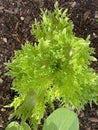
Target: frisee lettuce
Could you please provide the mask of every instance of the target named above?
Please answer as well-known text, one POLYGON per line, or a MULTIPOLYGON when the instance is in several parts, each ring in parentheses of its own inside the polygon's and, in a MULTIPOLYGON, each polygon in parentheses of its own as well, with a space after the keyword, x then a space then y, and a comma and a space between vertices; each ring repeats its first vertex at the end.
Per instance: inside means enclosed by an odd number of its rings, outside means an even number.
POLYGON ((15 55, 12 59, 11 63, 7 63, 7 67, 10 69, 7 74, 13 77, 13 85, 12 89, 14 89, 18 94, 18 96, 14 98, 10 106, 15 108, 12 117, 15 116, 22 119, 24 121, 29 119, 35 130, 36 130, 39 123, 44 114, 46 107, 47 101, 53 108, 53 101, 56 99, 62 99, 62 107, 70 107, 78 109, 83 109, 85 104, 89 102, 91 104, 98 101, 98 96, 97 98, 98 90, 98 76, 93 69, 89 67, 91 61, 95 60, 92 54, 94 53, 94 49, 89 47, 90 42, 87 37, 86 41, 82 38, 76 37, 73 31, 73 24, 71 20, 70 21, 67 14, 67 10, 63 11, 59 8, 56 2, 54 12, 42 11, 42 21, 38 23, 35 19, 35 23, 32 27, 32 35, 34 35, 36 39, 37 44, 36 42, 33 47, 31 43, 27 41, 23 46, 21 50, 15 51, 15 55))

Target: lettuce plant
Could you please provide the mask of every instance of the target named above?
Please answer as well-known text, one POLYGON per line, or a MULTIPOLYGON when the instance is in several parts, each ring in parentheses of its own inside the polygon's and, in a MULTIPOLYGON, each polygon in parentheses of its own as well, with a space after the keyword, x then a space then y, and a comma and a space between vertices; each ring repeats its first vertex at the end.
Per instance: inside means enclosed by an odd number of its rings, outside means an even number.
POLYGON ((33 47, 31 42, 27 42, 23 45, 21 50, 15 51, 15 55, 12 59, 11 63, 7 63, 7 67, 9 68, 8 76, 9 75, 13 77, 12 89, 17 92, 17 97, 16 95, 14 99, 10 105, 10 107, 14 107, 14 112, 12 116, 15 116, 19 118, 24 121, 28 119, 33 126, 35 130, 36 130, 39 123, 44 114, 46 107, 46 103, 50 104, 51 107, 53 107, 53 101, 56 99, 61 99, 62 105, 63 107, 67 107, 79 109, 83 109, 85 104, 88 103, 92 104, 92 102, 97 102, 98 100, 97 93, 98 95, 98 76, 90 66, 91 61, 95 60, 92 54, 94 53, 94 49, 89 47, 90 42, 88 38, 85 40, 82 38, 76 37, 73 31, 73 25, 72 21, 68 17, 67 10, 63 11, 59 8, 56 2, 54 12, 42 11, 42 18, 41 22, 37 22, 35 19, 35 23, 32 27, 31 33, 35 36, 36 42, 33 47))
POLYGON ((43 128, 43 130, 79 130, 79 123, 78 118, 76 114, 70 110, 65 108, 60 108, 56 110, 45 120, 45 122, 43 128))
MULTIPOLYGON (((43 130, 79 130, 79 123, 78 118, 76 114, 70 110, 65 108, 60 108, 56 110, 45 120, 45 122, 43 126, 43 130)), ((14 121, 9 124, 8 125, 5 130, 31 130, 31 129, 27 123, 25 122, 21 122, 21 124, 17 123, 19 122, 14 121)))
POLYGON ((6 126, 5 130, 31 130, 31 129, 27 123, 25 122, 21 122, 21 124, 17 123, 19 122, 14 121, 10 123, 9 123, 7 127, 6 126))

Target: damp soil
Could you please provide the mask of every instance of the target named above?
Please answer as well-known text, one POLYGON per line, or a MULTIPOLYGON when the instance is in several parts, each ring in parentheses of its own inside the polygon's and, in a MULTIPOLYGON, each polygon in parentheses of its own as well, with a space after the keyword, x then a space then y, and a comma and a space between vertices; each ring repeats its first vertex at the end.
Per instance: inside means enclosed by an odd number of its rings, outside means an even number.
MULTIPOLYGON (((7 109, 6 110, 3 106, 11 102, 11 101, 15 95, 15 94, 11 89, 12 81, 11 77, 6 76, 5 74, 8 70, 5 65, 4 63, 6 62, 10 62, 15 50, 17 50, 21 49, 21 45, 25 43, 27 39, 33 43, 34 43, 35 39, 30 34, 30 30, 35 18, 40 21, 40 9, 47 9, 51 11, 55 10, 54 9, 54 3, 56 0, 0 0, 0 130, 4 130, 6 126, 9 122, 8 118, 12 111, 13 110, 7 109)), ((57 0, 59 2, 59 6, 63 8, 63 9, 68 8, 68 12, 70 15, 70 19, 73 21, 74 25, 74 32, 76 36, 86 38, 89 34, 90 36, 91 44, 89 45, 95 48, 95 52, 94 56, 98 59, 98 7, 98 0, 57 0)), ((98 130, 98 106, 94 104, 93 105, 91 109, 89 105, 85 105, 85 110, 80 112, 79 114, 80 126, 80 130, 98 130)), ((93 67, 97 74, 98 70, 98 61, 91 63, 91 67, 93 67)))

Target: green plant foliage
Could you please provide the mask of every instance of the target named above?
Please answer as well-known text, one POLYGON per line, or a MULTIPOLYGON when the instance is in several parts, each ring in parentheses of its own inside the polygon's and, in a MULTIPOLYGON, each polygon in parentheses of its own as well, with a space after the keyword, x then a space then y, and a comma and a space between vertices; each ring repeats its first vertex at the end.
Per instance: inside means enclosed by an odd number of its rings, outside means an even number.
POLYGON ((22 122, 19 126, 19 123, 15 121, 14 121, 9 124, 8 125, 5 130, 31 130, 29 126, 26 122, 22 122))
MULTIPOLYGON (((21 122, 20 127, 21 125, 21 130, 31 130, 30 126, 25 122, 21 122)), ((19 129, 18 128, 18 130, 19 130, 19 129)))
POLYGON ((65 108, 60 108, 56 110, 45 120, 45 122, 43 128, 43 130, 79 130, 79 123, 78 118, 76 114, 70 110, 65 108))
POLYGON ((35 35, 38 45, 35 43, 33 47, 29 42, 22 46, 22 50, 16 51, 11 63, 7 63, 7 67, 11 70, 7 74, 13 77, 13 85, 12 89, 14 89, 18 94, 18 96, 14 98, 13 102, 10 105, 10 107, 14 107, 14 113, 12 117, 15 116, 25 121, 25 120, 29 119, 31 123, 33 123, 35 129, 37 129, 37 125, 40 121, 44 114, 46 106, 44 105, 48 102, 53 108, 53 100, 62 98, 62 105, 65 107, 70 107, 78 109, 84 108, 84 105, 89 102, 91 105, 93 100, 94 103, 98 101, 97 93, 98 95, 98 76, 93 69, 89 67, 91 61, 95 60, 92 54, 94 53, 94 49, 89 47, 90 42, 87 37, 86 41, 85 39, 76 37, 73 32, 73 24, 71 20, 70 21, 65 11, 62 11, 62 9, 58 9, 58 6, 56 2, 54 12, 52 13, 48 11, 42 11, 42 21, 38 23, 35 19, 35 23, 32 27, 32 34, 35 35))
POLYGON ((12 121, 14 122, 12 122, 7 126, 5 130, 19 130, 20 126, 19 126, 18 122, 12 121))

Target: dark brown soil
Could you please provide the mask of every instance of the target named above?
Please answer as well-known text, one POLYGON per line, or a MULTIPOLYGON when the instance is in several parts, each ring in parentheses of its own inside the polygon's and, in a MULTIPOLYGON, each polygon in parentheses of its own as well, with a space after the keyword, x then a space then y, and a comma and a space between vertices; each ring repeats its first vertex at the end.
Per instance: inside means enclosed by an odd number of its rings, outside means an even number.
MULTIPOLYGON (((9 77, 5 76, 5 72, 7 72, 8 71, 4 64, 5 62, 9 62, 11 58, 13 55, 14 50, 22 49, 21 48, 21 44, 24 44, 26 40, 28 40, 34 42, 34 39, 30 34, 31 25, 34 23, 34 19, 37 18, 37 20, 40 20, 40 8, 46 9, 53 11, 54 7, 54 2, 57 0, 0 0, 0 130, 4 130, 6 126, 9 122, 8 117, 11 112, 11 110, 6 110, 8 109, 3 108, 3 106, 9 103, 10 103, 13 98, 14 94, 14 92, 12 92, 10 88, 11 88, 12 79, 9 77)), ((74 31, 76 35, 76 36, 86 38, 89 34, 91 37, 91 44, 95 49, 95 56, 98 60, 98 21, 97 23, 98 17, 98 0, 58 0, 59 4, 60 7, 65 8, 63 9, 68 8, 68 11, 70 15, 70 17, 74 23, 74 31)), ((98 107, 97 105, 93 105, 92 109, 87 104, 84 111, 80 112, 79 116, 80 122, 80 130, 98 130, 98 107)), ((98 71, 98 62, 94 62, 96 63, 92 63, 92 67, 94 68, 97 73, 98 71)))

